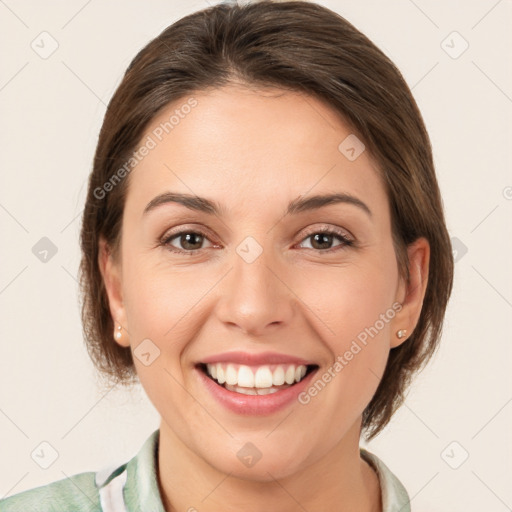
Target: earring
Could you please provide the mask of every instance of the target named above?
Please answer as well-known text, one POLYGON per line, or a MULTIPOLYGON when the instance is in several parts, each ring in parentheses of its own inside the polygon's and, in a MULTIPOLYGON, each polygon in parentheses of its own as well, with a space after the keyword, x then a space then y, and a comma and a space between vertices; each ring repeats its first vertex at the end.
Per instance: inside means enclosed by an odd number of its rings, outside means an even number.
POLYGON ((116 339, 120 339, 122 335, 121 331, 121 327, 120 323, 117 327, 117 332, 115 332, 115 337, 116 339))
POLYGON ((404 338, 407 332, 405 329, 401 329, 397 331, 396 335, 399 339, 404 338))

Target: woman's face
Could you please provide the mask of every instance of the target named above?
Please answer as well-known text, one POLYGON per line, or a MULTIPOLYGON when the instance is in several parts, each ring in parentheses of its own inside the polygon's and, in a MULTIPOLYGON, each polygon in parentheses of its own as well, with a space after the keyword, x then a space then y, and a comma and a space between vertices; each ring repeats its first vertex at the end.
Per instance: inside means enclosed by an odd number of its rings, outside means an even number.
POLYGON ((374 394, 385 367, 390 348, 402 342, 395 334, 398 329, 411 329, 419 310, 408 303, 406 285, 400 280, 392 239, 389 207, 385 189, 368 154, 348 128, 327 106, 312 97, 281 91, 258 92, 240 87, 231 86, 206 93, 197 93, 173 104, 152 121, 142 140, 147 153, 131 172, 122 225, 121 262, 108 260, 105 271, 112 315, 124 328, 120 344, 131 347, 139 379, 162 419, 161 432, 179 441, 201 459, 225 473, 262 480, 289 475, 325 457, 334 457, 345 441, 358 444, 362 412, 374 394), (299 358, 317 370, 286 390, 256 396, 227 391, 197 368, 208 359, 234 363, 230 375, 246 365, 261 385, 270 371, 279 382, 280 366, 289 377, 293 358, 299 358), (266 356, 260 361, 236 359, 232 352, 266 356), (170 194, 187 194, 190 207, 171 200, 170 194), (312 197, 339 194, 339 201, 310 201, 312 197), (261 456, 253 467, 244 462, 261 456), (213 202, 219 211, 202 207, 213 202), (267 359, 269 353, 278 354, 277 359, 267 359))

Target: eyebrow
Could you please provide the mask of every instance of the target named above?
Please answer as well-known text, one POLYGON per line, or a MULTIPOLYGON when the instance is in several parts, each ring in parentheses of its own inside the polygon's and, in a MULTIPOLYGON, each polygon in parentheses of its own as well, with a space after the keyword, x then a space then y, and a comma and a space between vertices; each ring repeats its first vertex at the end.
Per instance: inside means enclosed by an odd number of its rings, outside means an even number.
MULTIPOLYGON (((371 217, 372 213, 369 207, 362 201, 353 195, 346 193, 334 193, 332 194, 316 195, 304 198, 300 197, 291 201, 287 206, 286 215, 302 213, 302 212, 316 210, 328 205, 341 203, 353 205, 364 211, 367 215, 371 217)), ((162 205, 172 203, 180 204, 190 209, 212 215, 220 216, 225 210, 218 202, 199 196, 188 194, 170 192, 166 192, 157 196, 148 203, 144 210, 143 215, 144 215, 162 205)))

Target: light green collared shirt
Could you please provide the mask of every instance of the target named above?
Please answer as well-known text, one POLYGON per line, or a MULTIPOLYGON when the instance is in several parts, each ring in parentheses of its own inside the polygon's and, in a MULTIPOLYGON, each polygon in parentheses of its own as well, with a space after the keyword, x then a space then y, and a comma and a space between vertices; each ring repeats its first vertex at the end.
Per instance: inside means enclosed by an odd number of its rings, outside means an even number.
MULTIPOLYGON (((0 512, 165 512, 159 490, 157 478, 159 431, 157 428, 145 442, 139 452, 127 463, 95 472, 85 472, 39 487, 27 490, 0 500, 0 512)), ((360 448, 361 457, 375 469, 379 478, 382 496, 383 512, 410 512, 409 497, 404 487, 398 479, 378 457, 364 449, 360 448)), ((195 510, 192 502, 189 510, 195 510)))

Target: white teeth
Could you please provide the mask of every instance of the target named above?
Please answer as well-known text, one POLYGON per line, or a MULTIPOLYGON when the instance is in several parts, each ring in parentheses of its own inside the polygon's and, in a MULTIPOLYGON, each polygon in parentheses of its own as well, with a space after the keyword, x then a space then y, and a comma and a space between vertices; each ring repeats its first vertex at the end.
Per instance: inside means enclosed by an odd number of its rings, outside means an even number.
POLYGON ((288 384, 293 384, 295 380, 295 367, 293 366, 289 366, 286 372, 285 377, 285 382, 288 384))
MULTIPOLYGON (((277 388, 274 387, 270 388, 262 388, 257 390, 257 394, 260 395, 265 395, 274 393, 280 390, 280 388, 277 388)), ((238 389, 240 389, 239 387, 238 389)))
POLYGON ((228 364, 225 376, 226 380, 226 384, 231 385, 236 385, 238 382, 238 374, 235 368, 232 364, 228 364))
POLYGON ((257 369, 255 376, 255 388, 267 388, 272 386, 272 373, 268 366, 262 366, 257 369))
POLYGON ((273 385, 280 385, 284 384, 285 380, 285 375, 284 370, 282 366, 280 366, 275 369, 273 373, 273 377, 272 382, 273 380, 273 385))
POLYGON ((220 384, 225 384, 226 389, 229 386, 246 388, 258 390, 258 394, 267 394, 266 390, 271 390, 273 386, 291 385, 300 381, 305 375, 308 368, 304 365, 272 365, 273 371, 269 365, 265 365, 257 367, 250 367, 246 365, 239 365, 232 363, 218 363, 214 364, 207 364, 207 373, 220 384), (265 390, 266 393, 259 393, 259 390, 265 390))
POLYGON ((295 380, 298 382, 303 378, 306 372, 307 371, 305 366, 301 365, 303 366, 298 366, 295 371, 295 380))
POLYGON ((260 389, 243 387, 227 385, 226 383, 225 387, 230 391, 233 391, 241 394, 252 395, 265 395, 274 393, 278 391, 283 388, 274 388, 276 387, 260 389))
POLYGON ((243 394, 250 395, 256 395, 258 394, 255 388, 243 388, 236 386, 227 385, 224 387, 230 391, 232 391, 243 394))
POLYGON ((253 373, 251 369, 247 366, 241 365, 238 371, 238 386, 252 388, 255 386, 255 378, 253 373))

